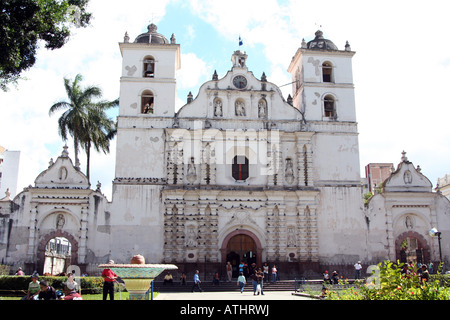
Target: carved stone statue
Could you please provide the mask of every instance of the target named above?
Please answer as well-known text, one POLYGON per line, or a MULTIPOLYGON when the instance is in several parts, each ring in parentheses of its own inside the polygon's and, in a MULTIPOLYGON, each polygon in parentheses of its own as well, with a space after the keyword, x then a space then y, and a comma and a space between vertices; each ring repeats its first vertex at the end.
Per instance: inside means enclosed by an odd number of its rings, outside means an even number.
POLYGON ((214 102, 214 116, 218 117, 222 117, 223 113, 222 108, 222 103, 221 99, 215 99, 214 102))
POLYGON ((246 116, 245 106, 243 102, 241 100, 237 100, 235 104, 235 112, 236 116, 246 116))
POLYGON ((285 164, 285 179, 288 184, 290 184, 293 182, 294 178, 293 163, 291 158, 287 158, 285 164))
POLYGON ((194 157, 192 157, 191 156, 190 161, 188 164, 186 177, 189 182, 192 183, 197 179, 196 170, 194 161, 194 157))
POLYGON ((56 222, 56 228, 58 229, 62 229, 64 227, 65 223, 65 219, 63 214, 59 214, 57 217, 56 222))
POLYGON ((195 228, 192 226, 190 226, 187 231, 186 242, 186 246, 190 247, 194 247, 197 245, 197 241, 196 237, 195 228))
POLYGON ((263 99, 261 99, 258 104, 258 117, 261 118, 265 118, 267 114, 266 109, 267 111, 267 105, 265 100, 263 99))

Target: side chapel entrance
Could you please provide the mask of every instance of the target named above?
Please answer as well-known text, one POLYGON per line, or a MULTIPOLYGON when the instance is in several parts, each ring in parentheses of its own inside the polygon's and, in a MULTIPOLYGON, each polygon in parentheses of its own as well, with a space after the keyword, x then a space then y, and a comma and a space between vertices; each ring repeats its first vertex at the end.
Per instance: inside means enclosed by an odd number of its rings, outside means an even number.
POLYGON ((397 237, 396 242, 396 260, 405 263, 405 262, 424 263, 428 264, 430 261, 430 248, 427 242, 423 236, 413 231, 409 231, 402 234, 397 237))

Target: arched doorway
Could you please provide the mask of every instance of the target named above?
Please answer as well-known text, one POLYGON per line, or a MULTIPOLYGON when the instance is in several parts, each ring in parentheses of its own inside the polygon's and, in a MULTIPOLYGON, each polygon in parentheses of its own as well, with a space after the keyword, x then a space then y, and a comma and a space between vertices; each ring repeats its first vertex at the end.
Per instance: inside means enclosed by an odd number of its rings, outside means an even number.
POLYGON ((45 255, 43 274, 58 275, 66 272, 67 267, 71 264, 72 246, 70 242, 67 238, 61 237, 56 237, 49 240, 46 245, 45 250, 44 257, 45 255))
POLYGON ((39 272, 51 274, 57 274, 65 271, 69 265, 78 265, 78 243, 72 235, 66 232, 59 230, 56 231, 53 231, 43 236, 40 241, 37 250, 37 271, 39 272))
POLYGON ((239 272, 238 266, 241 261, 249 265, 255 262, 258 266, 262 266, 261 261, 262 246, 259 240, 252 232, 245 230, 236 230, 228 235, 224 240, 222 246, 222 261, 227 262, 229 260, 233 268, 233 277, 237 277, 239 272))
POLYGON ((395 242, 396 250, 396 260, 399 260, 401 262, 428 263, 430 262, 430 248, 425 238, 421 235, 416 232, 410 231, 402 234, 398 236, 395 242))

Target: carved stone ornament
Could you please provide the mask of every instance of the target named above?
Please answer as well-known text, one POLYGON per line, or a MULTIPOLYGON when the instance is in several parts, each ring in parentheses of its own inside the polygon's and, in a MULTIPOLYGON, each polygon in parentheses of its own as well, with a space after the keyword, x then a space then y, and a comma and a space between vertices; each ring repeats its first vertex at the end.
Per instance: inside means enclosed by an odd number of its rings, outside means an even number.
POLYGON ((413 229, 414 227, 414 221, 413 217, 409 216, 406 216, 405 219, 405 224, 407 229, 413 229))
POLYGON ((65 223, 65 219, 63 214, 59 214, 57 217, 56 222, 56 228, 60 230, 61 229, 64 227, 65 223))
POLYGON ((411 184, 412 182, 412 176, 411 171, 408 170, 404 172, 403 179, 405 184, 411 184))

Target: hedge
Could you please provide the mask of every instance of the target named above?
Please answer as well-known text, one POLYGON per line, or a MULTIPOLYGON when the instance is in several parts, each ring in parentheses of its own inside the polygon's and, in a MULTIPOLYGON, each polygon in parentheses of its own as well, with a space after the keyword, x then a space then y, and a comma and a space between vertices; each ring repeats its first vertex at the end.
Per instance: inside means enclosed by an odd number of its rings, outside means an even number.
MULTIPOLYGON (((0 276, 0 294, 5 296, 10 295, 19 295, 27 292, 28 286, 31 281, 31 276, 27 275, 25 276, 0 276)), ((102 292, 103 282, 103 278, 99 277, 76 277, 75 280, 81 285, 82 294, 97 294, 102 292)), ((49 284, 57 290, 62 290, 67 279, 67 276, 39 276, 39 280, 47 280, 49 284)))

